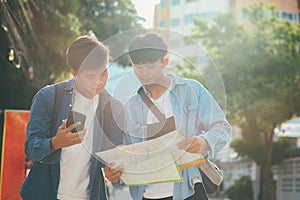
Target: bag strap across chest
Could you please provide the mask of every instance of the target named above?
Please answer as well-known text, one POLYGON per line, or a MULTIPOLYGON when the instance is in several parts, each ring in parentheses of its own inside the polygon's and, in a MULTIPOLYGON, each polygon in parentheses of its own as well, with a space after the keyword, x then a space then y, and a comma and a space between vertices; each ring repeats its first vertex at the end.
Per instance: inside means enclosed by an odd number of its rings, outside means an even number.
POLYGON ((138 91, 138 93, 143 101, 147 106, 152 113, 156 116, 159 121, 159 123, 149 124, 147 124, 147 140, 151 140, 152 139, 157 138, 170 132, 175 130, 176 129, 175 120, 173 116, 166 119, 166 117, 150 99, 145 93, 144 89, 141 87, 138 91))

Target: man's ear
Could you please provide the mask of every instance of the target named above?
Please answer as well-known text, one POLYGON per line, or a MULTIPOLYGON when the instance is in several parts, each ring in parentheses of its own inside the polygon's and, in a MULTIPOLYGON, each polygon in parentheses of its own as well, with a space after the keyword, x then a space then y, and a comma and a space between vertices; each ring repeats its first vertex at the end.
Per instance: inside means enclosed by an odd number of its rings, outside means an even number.
POLYGON ((163 65, 166 66, 169 64, 169 59, 168 58, 164 58, 163 61, 163 65))
POLYGON ((71 75, 72 73, 73 77, 76 77, 77 76, 77 72, 73 69, 71 67, 71 75))

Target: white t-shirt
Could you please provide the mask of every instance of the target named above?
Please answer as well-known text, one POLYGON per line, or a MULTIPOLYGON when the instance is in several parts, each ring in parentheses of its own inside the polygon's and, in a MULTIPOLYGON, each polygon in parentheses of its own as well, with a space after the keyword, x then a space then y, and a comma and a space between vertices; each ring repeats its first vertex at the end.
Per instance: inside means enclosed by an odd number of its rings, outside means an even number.
MULTIPOLYGON (((174 183, 164 183, 160 184, 155 184, 146 186, 143 196, 146 198, 153 199, 158 199, 173 196, 174 188, 174 183)), ((165 91, 161 97, 156 100, 152 99, 151 99, 153 102, 158 108, 165 116, 167 118, 174 116, 172 105, 170 97, 170 88, 172 89, 173 85, 172 78, 171 80, 170 87, 165 91)), ((155 115, 149 110, 147 118, 147 124, 151 124, 159 122, 159 121, 155 115)), ((199 178, 195 177, 193 180, 193 184, 200 182, 199 178)))
MULTIPOLYGON (((173 196, 173 191, 174 183, 163 183, 159 184, 155 184, 146 186, 145 191, 143 195, 145 198, 154 199, 164 198, 168 197, 173 196)), ((170 91, 168 88, 162 95, 161 97, 156 100, 151 99, 153 102, 164 115, 165 113, 166 118, 172 117, 174 114, 173 115, 173 110, 170 98, 170 91)), ((147 118, 147 124, 151 124, 159 122, 159 121, 155 115, 149 110, 147 118)))
POLYGON ((61 200, 88 200, 90 196, 88 189, 88 187, 90 176, 90 166, 91 156, 92 140, 95 115, 99 99, 99 95, 96 95, 93 99, 89 99, 83 96, 77 91, 75 91, 73 110, 77 111, 86 115, 86 120, 85 125, 86 133, 82 143, 78 144, 68 147, 62 149, 60 160, 60 179, 57 198, 61 200))

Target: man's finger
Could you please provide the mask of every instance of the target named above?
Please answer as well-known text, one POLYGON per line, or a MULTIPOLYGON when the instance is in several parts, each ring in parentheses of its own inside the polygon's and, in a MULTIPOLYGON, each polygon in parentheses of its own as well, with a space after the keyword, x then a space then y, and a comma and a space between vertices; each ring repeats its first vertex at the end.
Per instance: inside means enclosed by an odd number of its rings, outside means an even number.
POLYGON ((74 123, 67 128, 68 133, 69 132, 75 128, 76 127, 80 125, 82 123, 79 121, 75 123, 74 123))
POLYGON ((109 180, 113 183, 114 183, 118 182, 123 173, 123 167, 119 166, 118 167, 110 171, 111 173, 109 177, 109 180))
POLYGON ((67 122, 66 121, 68 120, 65 119, 61 121, 63 122, 61 124, 58 128, 59 130, 63 130, 65 127, 67 122))
POLYGON ((116 166, 116 163, 115 162, 111 162, 107 164, 106 167, 112 168, 115 164, 116 166))
POLYGON ((77 132, 77 134, 81 140, 83 140, 86 133, 86 132, 85 128, 84 130, 77 132))
POLYGON ((184 149, 183 150, 187 148, 191 145, 192 141, 192 139, 190 138, 186 139, 181 141, 182 142, 177 143, 177 147, 180 149, 184 149))

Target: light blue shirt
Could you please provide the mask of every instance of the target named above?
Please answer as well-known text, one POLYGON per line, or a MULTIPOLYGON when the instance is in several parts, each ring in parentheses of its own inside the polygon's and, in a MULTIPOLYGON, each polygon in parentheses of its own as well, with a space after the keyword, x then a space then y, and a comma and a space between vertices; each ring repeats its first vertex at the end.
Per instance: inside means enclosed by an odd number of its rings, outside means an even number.
MULTIPOLYGON (((198 136, 204 137, 207 141, 211 150, 208 154, 209 159, 212 154, 221 150, 231 139, 231 127, 225 118, 225 114, 212 96, 205 87, 195 80, 179 78, 180 77, 170 76, 173 81, 173 86, 171 87, 170 96, 176 125, 176 129, 186 134, 187 137, 198 136)), ((125 143, 130 144, 140 142, 147 138, 147 119, 148 107, 143 102, 140 96, 136 93, 125 105, 126 132, 129 138, 125 138, 125 143)), ((197 178, 202 182, 201 175, 196 165, 182 171, 182 174, 184 181, 174 183, 174 189, 173 200, 183 200, 194 194, 193 179, 197 178)), ((133 200, 141 200, 146 186, 129 186, 130 193, 133 200)), ((145 91, 146 95, 149 92, 145 91)))

